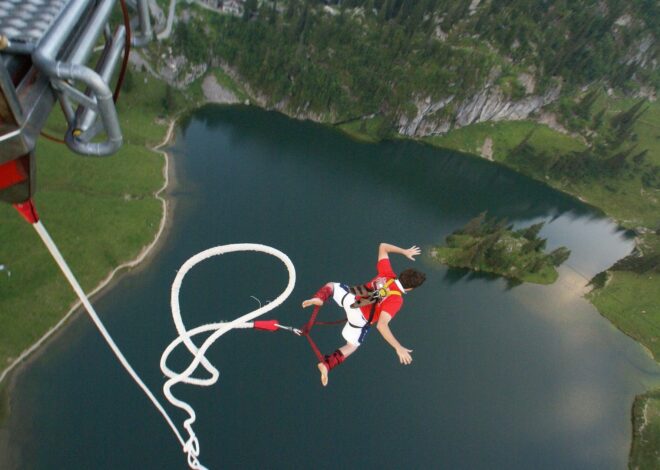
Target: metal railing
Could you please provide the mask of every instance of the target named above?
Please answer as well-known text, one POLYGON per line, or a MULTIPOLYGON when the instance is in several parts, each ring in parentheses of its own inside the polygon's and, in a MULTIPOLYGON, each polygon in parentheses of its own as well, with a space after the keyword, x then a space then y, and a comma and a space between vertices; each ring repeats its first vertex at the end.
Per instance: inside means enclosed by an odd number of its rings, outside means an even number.
MULTIPOLYGON (((38 76, 25 83, 29 71, 23 79, 12 84, 0 83, 4 101, 11 104, 18 130, 21 150, 34 148, 34 129, 44 125, 41 117, 54 104, 53 95, 59 101, 68 125, 64 140, 70 149, 82 155, 105 156, 113 154, 121 147, 123 139, 112 92, 109 84, 124 52, 127 32, 125 25, 120 25, 111 33, 110 16, 119 0, 25 0, 18 2, 11 0, 0 0, 0 34, 4 47, 0 52, 0 68, 11 68, 10 61, 19 62, 27 56, 38 76), (41 98, 25 99, 28 94, 27 88, 38 86, 44 77, 50 90, 40 93, 41 98), (103 51, 93 67, 87 65, 95 46, 103 39, 103 51), (30 111, 39 109, 39 117, 30 111)), ((132 24, 136 31, 132 34, 131 45, 144 46, 153 35, 147 0, 128 0, 126 4, 134 10, 132 24)), ((0 161, 11 157, 4 148, 0 148, 0 161)), ((0 135, 0 142, 11 139, 6 135, 0 135)))

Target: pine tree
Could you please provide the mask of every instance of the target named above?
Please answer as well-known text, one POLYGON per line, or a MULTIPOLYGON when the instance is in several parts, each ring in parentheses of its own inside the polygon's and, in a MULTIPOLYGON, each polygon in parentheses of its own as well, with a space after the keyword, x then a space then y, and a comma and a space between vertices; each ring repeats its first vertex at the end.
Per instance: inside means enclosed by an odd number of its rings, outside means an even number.
POLYGON ((604 121, 605 109, 606 108, 604 108, 594 115, 592 122, 592 127, 594 130, 598 130, 602 125, 604 121))
POLYGON ((460 232, 468 235, 477 236, 483 234, 483 226, 487 215, 487 211, 484 211, 477 216, 472 219, 462 228, 460 232))
POLYGON ((605 160, 602 165, 605 170, 616 173, 620 171, 626 167, 627 157, 635 150, 636 146, 634 145, 626 149, 622 150, 607 158, 605 160))
POLYGON ((559 247, 553 251, 548 255, 551 261, 554 266, 559 266, 563 263, 570 257, 571 251, 565 247, 559 247))
POLYGON ((587 120, 591 114, 591 110, 593 105, 600 96, 600 88, 595 87, 584 95, 580 102, 575 106, 574 111, 576 115, 582 119, 587 120))
POLYGON ((542 238, 536 238, 529 241, 523 245, 522 252, 527 254, 528 253, 541 252, 545 247, 547 240, 542 238))
POLYGON ((634 125, 641 115, 645 113, 648 107, 642 109, 646 102, 646 99, 641 99, 630 108, 617 114, 610 119, 611 126, 615 131, 614 138, 612 144, 615 144, 615 147, 619 145, 624 141, 632 137, 632 130, 634 125))
POLYGON ((540 222, 518 231, 524 238, 530 241, 536 240, 540 231, 544 226, 544 222, 540 222))
POLYGON ((633 156, 632 159, 635 164, 635 165, 640 166, 644 163, 648 154, 649 151, 650 150, 646 149, 642 151, 633 156))
POLYGON ((509 261, 506 256, 505 251, 501 246, 493 245, 487 250, 486 255, 486 261, 488 265, 492 268, 497 271, 502 271, 508 269, 509 261))
POLYGON ((536 273, 540 271, 546 264, 544 257, 537 257, 533 263, 532 264, 530 270, 531 272, 536 273))

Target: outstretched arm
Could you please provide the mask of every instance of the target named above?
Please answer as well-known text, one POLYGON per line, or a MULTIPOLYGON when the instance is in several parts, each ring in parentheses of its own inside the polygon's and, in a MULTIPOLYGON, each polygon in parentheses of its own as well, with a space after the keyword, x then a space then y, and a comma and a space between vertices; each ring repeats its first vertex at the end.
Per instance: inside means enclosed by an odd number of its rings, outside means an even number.
POLYGON ((392 253, 401 254, 414 261, 414 256, 420 255, 421 251, 419 247, 415 246, 405 249, 386 243, 382 243, 379 245, 378 256, 378 260, 389 258, 389 254, 392 253))
POLYGON ((392 317, 388 312, 382 311, 377 324, 378 330, 383 337, 395 350, 400 360, 401 364, 407 365, 412 362, 411 350, 404 347, 400 344, 391 331, 389 327, 389 323, 392 317))

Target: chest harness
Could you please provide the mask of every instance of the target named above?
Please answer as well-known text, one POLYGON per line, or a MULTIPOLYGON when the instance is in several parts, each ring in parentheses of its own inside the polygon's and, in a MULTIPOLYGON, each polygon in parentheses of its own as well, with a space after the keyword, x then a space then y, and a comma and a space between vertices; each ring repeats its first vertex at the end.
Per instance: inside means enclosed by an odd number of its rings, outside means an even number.
POLYGON ((392 295, 402 296, 400 291, 394 289, 390 289, 390 286, 396 282, 396 277, 383 282, 382 280, 374 280, 373 287, 368 284, 364 284, 348 287, 348 291, 352 294, 356 296, 355 302, 351 304, 351 308, 358 308, 369 305, 372 305, 372 317, 376 306, 388 297, 392 295))
POLYGON ((358 308, 371 305, 369 316, 365 325, 361 327, 348 323, 355 328, 361 328, 362 330, 358 341, 362 343, 370 329, 375 315, 377 305, 384 301, 387 298, 391 296, 402 296, 402 292, 398 290, 389 288, 394 284, 403 290, 401 285, 395 278, 384 281, 379 279, 373 282, 373 285, 365 284, 348 287, 348 292, 355 295, 355 302, 351 304, 351 308, 358 308))

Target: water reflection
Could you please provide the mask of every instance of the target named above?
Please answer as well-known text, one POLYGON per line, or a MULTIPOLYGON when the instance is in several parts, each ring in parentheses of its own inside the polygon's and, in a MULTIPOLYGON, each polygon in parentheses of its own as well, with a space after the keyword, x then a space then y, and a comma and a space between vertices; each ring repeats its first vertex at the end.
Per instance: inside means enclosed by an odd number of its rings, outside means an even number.
MULTIPOLYGON (((467 268, 448 268, 445 273, 443 280, 447 281, 450 284, 454 284, 462 280, 464 281, 477 280, 493 281, 502 279, 502 277, 496 274, 482 271, 473 271, 467 268)), ((508 287, 510 280, 506 279, 508 287)))

